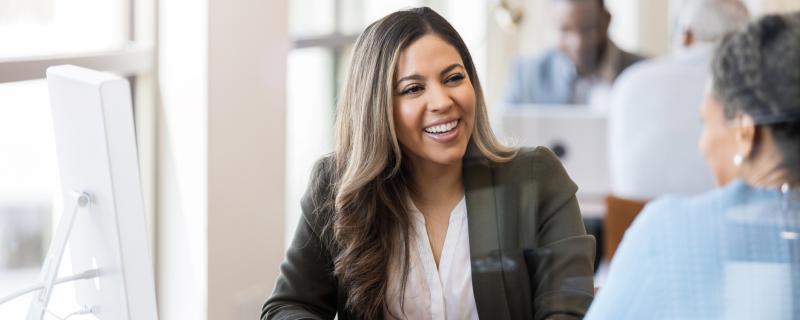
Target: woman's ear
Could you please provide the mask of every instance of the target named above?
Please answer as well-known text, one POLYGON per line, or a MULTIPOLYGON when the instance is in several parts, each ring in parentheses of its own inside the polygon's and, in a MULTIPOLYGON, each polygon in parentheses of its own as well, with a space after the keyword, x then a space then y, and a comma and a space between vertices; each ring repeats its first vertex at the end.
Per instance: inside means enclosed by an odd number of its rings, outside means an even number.
POLYGON ((738 115, 736 120, 737 124, 736 129, 736 133, 737 153, 747 159, 753 156, 754 147, 756 142, 756 126, 751 116, 744 114, 738 115))

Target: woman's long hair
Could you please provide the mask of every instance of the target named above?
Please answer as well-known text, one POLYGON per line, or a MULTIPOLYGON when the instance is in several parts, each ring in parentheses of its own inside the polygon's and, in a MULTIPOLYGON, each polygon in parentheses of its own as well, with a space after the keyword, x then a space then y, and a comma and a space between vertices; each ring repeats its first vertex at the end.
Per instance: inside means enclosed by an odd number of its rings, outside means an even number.
POLYGON ((394 126, 393 111, 393 85, 398 58, 403 50, 425 34, 435 34, 458 50, 473 86, 476 98, 476 125, 469 142, 490 161, 500 163, 510 161, 516 154, 516 150, 500 144, 491 130, 483 94, 473 61, 461 37, 445 19, 429 8, 423 7, 393 13, 369 25, 356 41, 347 78, 337 106, 334 178, 335 195, 332 220, 325 232, 332 232, 330 244, 338 249, 334 261, 334 273, 347 293, 346 308, 360 318, 381 318, 388 312, 387 295, 390 261, 400 255, 403 285, 407 279, 410 225, 407 202, 409 192, 407 188, 408 174, 394 126))

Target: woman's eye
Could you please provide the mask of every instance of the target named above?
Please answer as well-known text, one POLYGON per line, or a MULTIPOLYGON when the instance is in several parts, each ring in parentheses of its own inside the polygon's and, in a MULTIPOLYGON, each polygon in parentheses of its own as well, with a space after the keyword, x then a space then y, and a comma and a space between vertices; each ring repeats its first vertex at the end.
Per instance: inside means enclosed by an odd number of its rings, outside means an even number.
POLYGON ((464 79, 464 76, 461 74, 456 74, 452 76, 448 78, 447 77, 446 83, 456 83, 464 79))
POLYGON ((403 95, 418 93, 424 89, 420 86, 412 86, 405 89, 405 90, 400 93, 403 95))

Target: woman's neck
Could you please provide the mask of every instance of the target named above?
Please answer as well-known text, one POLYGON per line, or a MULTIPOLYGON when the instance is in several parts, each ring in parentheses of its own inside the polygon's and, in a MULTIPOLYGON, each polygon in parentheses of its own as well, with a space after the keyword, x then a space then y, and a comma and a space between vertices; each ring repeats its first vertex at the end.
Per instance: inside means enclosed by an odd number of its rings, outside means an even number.
POLYGON ((427 207, 438 203, 443 204, 457 203, 463 195, 464 191, 462 176, 462 164, 460 161, 456 163, 448 165, 442 165, 422 160, 420 161, 412 161, 410 176, 410 194, 415 204, 419 207, 427 207))
POLYGON ((797 187, 800 182, 800 175, 795 168, 791 168, 787 165, 781 152, 769 138, 764 140, 770 140, 769 143, 763 143, 760 149, 753 158, 748 161, 741 171, 741 178, 748 184, 755 187, 766 188, 779 188, 788 183, 792 188, 797 187))
POLYGON ((782 165, 776 165, 772 167, 763 167, 759 170, 755 170, 749 174, 745 175, 742 179, 749 185, 762 188, 781 188, 784 184, 788 184, 792 188, 800 187, 800 177, 795 173, 787 169, 782 165))

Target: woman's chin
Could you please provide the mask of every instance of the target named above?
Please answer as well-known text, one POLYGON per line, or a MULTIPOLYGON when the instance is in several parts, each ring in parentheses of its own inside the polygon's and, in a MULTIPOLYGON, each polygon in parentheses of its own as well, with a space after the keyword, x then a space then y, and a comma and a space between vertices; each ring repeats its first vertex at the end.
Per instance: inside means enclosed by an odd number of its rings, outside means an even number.
POLYGON ((434 145, 424 145, 423 148, 416 149, 404 148, 403 149, 407 154, 414 165, 422 165, 447 166, 461 163, 466 153, 467 145, 467 141, 460 141, 460 142, 452 144, 448 146, 434 145))
POLYGON ((462 162, 465 152, 465 148, 462 150, 455 149, 448 150, 444 152, 439 152, 433 153, 428 157, 428 160, 436 164, 446 166, 450 165, 459 164, 462 162))

